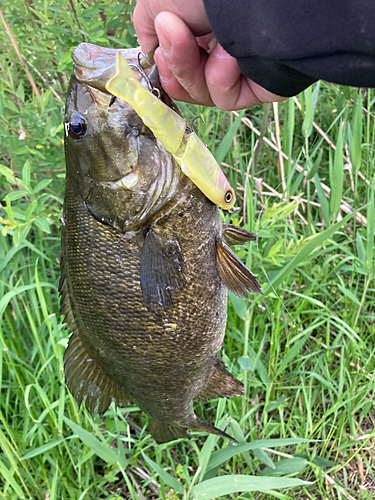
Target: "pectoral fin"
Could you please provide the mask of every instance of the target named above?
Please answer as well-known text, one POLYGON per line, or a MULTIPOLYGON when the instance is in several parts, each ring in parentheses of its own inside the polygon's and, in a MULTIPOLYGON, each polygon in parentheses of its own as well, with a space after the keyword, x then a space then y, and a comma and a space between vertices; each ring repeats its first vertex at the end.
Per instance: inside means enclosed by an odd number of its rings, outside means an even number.
POLYGON ((262 289, 255 277, 238 258, 234 253, 220 238, 216 238, 216 256, 217 268, 224 284, 231 292, 246 299, 248 291, 263 295, 262 289))
POLYGON ((222 397, 230 398, 244 395, 244 385, 224 368, 224 364, 221 360, 217 358, 214 369, 209 379, 206 384, 198 395, 194 400, 196 402, 222 397))
POLYGON ((185 261, 183 253, 177 241, 173 241, 167 240, 151 229, 147 233, 144 243, 141 262, 140 278, 144 301, 147 307, 150 311, 158 314, 164 309, 173 305, 184 289, 187 281, 184 273, 185 267, 185 261))
POLYGON ((229 246, 246 243, 244 242, 248 241, 257 241, 257 235, 246 230, 240 227, 230 224, 225 224, 224 222, 224 227, 222 237, 224 242, 229 246))

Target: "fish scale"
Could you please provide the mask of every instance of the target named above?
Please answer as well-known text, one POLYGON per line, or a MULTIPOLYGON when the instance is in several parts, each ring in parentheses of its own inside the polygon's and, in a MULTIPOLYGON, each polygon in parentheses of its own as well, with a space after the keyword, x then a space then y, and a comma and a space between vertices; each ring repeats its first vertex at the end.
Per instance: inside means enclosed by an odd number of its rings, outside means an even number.
MULTIPOLYGON (((61 311, 73 333, 64 357, 66 383, 79 404, 84 401, 89 411, 103 413, 113 400, 119 407, 134 402, 149 416, 149 429, 158 443, 189 436, 188 429, 202 430, 228 437, 224 432, 198 419, 193 411, 193 402, 216 397, 230 397, 243 394, 243 385, 226 370, 217 356, 222 344, 226 325, 227 287, 243 294, 247 290, 260 293, 261 289, 256 280, 224 242, 242 243, 255 238, 252 233, 223 223, 218 208, 181 171, 175 160, 144 126, 130 106, 118 99, 109 107, 111 96, 106 90, 96 67, 96 79, 90 76, 93 67, 77 56, 90 56, 90 44, 85 44, 85 50, 73 52, 77 69, 73 75, 68 94, 65 120, 68 133, 65 140, 67 170, 62 245, 61 311), (136 175, 131 187, 125 178, 129 175, 136 175), (131 164, 137 158, 136 174, 131 164), (132 133, 138 126, 138 134, 132 133)), ((116 52, 104 48, 102 56, 109 66, 116 52)), ((102 53, 94 46, 96 58, 102 53)))

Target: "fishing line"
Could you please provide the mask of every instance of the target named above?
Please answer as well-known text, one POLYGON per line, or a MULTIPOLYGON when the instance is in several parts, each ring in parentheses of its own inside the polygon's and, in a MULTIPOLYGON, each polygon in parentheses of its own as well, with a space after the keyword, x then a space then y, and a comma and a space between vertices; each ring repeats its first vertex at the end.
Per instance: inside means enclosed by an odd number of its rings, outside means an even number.
MULTIPOLYGON (((259 244, 259 238, 257 238, 256 243, 257 254, 260 266, 271 289, 279 301, 299 333, 303 333, 304 329, 298 324, 289 311, 287 307, 282 299, 275 289, 265 269, 260 255, 259 244)), ((257 220, 257 228, 261 227, 260 226, 260 221, 261 217, 265 210, 265 209, 262 205, 257 220)), ((272 382, 268 383, 262 382, 264 386, 273 386, 281 385, 284 383, 282 381, 278 382, 272 382)), ((275 197, 275 195, 269 195, 265 200, 264 205, 269 201, 271 197, 275 197)), ((276 192, 281 185, 283 185, 281 181, 276 187, 276 192)), ((251 382, 253 378, 246 377, 247 382, 251 382)), ((291 173, 285 177, 285 180, 293 174, 291 173)), ((289 379, 289 383, 293 382, 294 378, 289 379)), ((245 182, 249 182, 249 178, 247 177, 245 182)), ((294 379, 298 379, 297 374, 294 379)), ((255 371, 256 367, 255 365, 253 371, 255 371)))
MULTIPOLYGON (((259 241, 257 238, 256 242, 257 254, 260 264, 262 270, 271 289, 278 299, 292 321, 294 325, 299 333, 303 333, 304 329, 296 322, 278 293, 276 291, 264 267, 260 256, 259 245, 259 241)), ((265 210, 261 205, 261 209, 257 219, 257 226, 260 227, 260 219, 265 210)), ((294 174, 291 171, 284 179, 285 181, 294 174)), ((311 145, 312 146, 318 142, 318 138, 315 137, 311 145)), ((269 201, 271 197, 275 197, 275 195, 270 195, 266 198, 266 202, 265 204, 269 201)), ((280 186, 283 186, 281 181, 276 187, 275 191, 277 191, 280 186)), ((247 177, 246 182, 250 181, 247 177)))
MULTIPOLYGON (((259 244, 259 237, 256 241, 257 254, 260 264, 262 270, 265 276, 266 280, 271 288, 271 289, 292 321, 298 332, 302 333, 304 330, 295 320, 289 311, 287 307, 274 287, 265 269, 260 255, 259 244)), ((260 228, 260 221, 261 217, 265 210, 262 205, 257 220, 257 227, 260 228)), ((275 197, 275 195, 269 195, 266 199, 265 204, 269 201, 271 197, 275 197)), ((276 187, 276 192, 280 186, 283 186, 281 181, 276 187)), ((286 181, 293 173, 289 173, 285 178, 286 181)), ((249 180, 247 178, 247 183, 249 180)))

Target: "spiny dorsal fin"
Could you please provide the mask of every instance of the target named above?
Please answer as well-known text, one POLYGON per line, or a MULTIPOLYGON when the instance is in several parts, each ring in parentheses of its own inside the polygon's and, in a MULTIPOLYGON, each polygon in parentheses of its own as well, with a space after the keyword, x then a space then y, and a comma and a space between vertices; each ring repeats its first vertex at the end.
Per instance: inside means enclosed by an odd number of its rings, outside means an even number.
POLYGON ((246 267, 227 245, 217 237, 216 240, 216 256, 217 268, 224 285, 234 294, 244 298, 248 298, 247 291, 263 295, 262 289, 255 277, 246 267))
POLYGON ((185 259, 177 241, 169 241, 164 238, 153 230, 149 229, 144 242, 142 254, 140 275, 141 285, 144 301, 148 309, 152 312, 158 314, 167 308, 173 305, 178 297, 182 292, 186 284, 186 277, 184 273, 185 267, 185 259))
POLYGON ((217 358, 212 374, 204 387, 194 400, 196 402, 222 397, 230 398, 244 395, 244 385, 230 373, 225 369, 224 364, 221 360, 217 358))
POLYGON ((64 371, 67 386, 79 405, 84 401, 88 410, 92 413, 96 410, 101 414, 105 412, 113 400, 115 401, 118 406, 126 406, 129 399, 122 389, 106 375, 98 363, 91 359, 80 339, 79 332, 74 319, 69 297, 63 260, 61 260, 61 277, 59 286, 60 298, 61 302, 60 309, 60 314, 64 316, 68 327, 74 334, 70 337, 68 347, 64 355, 64 371))
POLYGON ((59 285, 60 303, 60 307, 59 314, 64 316, 64 320, 70 330, 73 331, 77 330, 73 315, 68 292, 68 288, 67 284, 66 275, 63 258, 61 258, 60 266, 61 274, 59 285))
POLYGON ((223 223, 223 227, 224 225, 222 236, 224 243, 230 246, 246 243, 244 242, 248 241, 257 241, 257 235, 246 230, 240 227, 230 224, 223 223))
POLYGON ((126 406, 129 400, 128 396, 125 393, 115 382, 111 380, 98 363, 91 358, 80 339, 78 332, 76 332, 70 337, 68 347, 64 355, 64 368, 66 383, 70 391, 80 406, 84 400, 87 409, 92 415, 96 410, 100 414, 104 413, 112 402, 115 401, 117 406, 126 406))

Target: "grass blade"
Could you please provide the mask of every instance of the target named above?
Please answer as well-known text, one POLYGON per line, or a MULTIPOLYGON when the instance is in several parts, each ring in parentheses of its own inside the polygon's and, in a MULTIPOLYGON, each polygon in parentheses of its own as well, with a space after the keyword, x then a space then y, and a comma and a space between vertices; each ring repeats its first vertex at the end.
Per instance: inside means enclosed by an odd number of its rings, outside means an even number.
MULTIPOLYGON (((103 459, 106 463, 111 464, 115 463, 120 462, 120 455, 106 444, 98 440, 92 433, 85 430, 77 424, 72 421, 64 416, 63 420, 79 438, 88 448, 95 452, 96 455, 103 459)), ((123 468, 127 465, 121 464, 123 468)))
POLYGON ((184 489, 183 485, 151 459, 142 451, 142 455, 144 459, 148 464, 160 477, 166 484, 180 494, 184 494, 184 489))
POLYGON ((231 476, 225 476, 207 480, 193 487, 192 492, 192 497, 196 500, 208 500, 217 498, 226 495, 239 492, 262 491, 266 491, 272 489, 290 488, 300 486, 308 485, 310 483, 297 479, 287 478, 261 477, 241 475, 235 475, 231 476))
MULTIPOLYGON (((328 239, 348 221, 360 208, 347 215, 340 221, 323 231, 308 239, 302 248, 281 270, 275 277, 272 282, 272 285, 275 289, 293 269, 304 261, 314 249, 324 243, 324 241, 328 239)), ((270 292, 271 286, 269 283, 264 290, 265 295, 270 292)))
POLYGON ((330 210, 334 221, 336 218, 341 204, 343 189, 343 127, 341 122, 338 129, 335 154, 334 155, 334 160, 332 168, 331 177, 330 207, 330 210))
POLYGON ((354 172, 358 172, 361 163, 362 143, 362 92, 360 88, 358 91, 358 96, 356 102, 356 106, 353 124, 353 130, 352 141, 351 156, 352 164, 354 172))
POLYGON ((22 490, 18 484, 13 476, 14 472, 9 469, 0 461, 0 471, 1 475, 9 484, 17 495, 19 499, 21 499, 26 498, 22 490))
POLYGON ((221 142, 214 155, 217 162, 220 166, 223 161, 231 146, 233 139, 237 133, 239 127, 241 123, 241 119, 242 119, 246 111, 241 111, 238 116, 232 124, 228 131, 221 142))
POLYGON ((282 476, 290 474, 296 474, 300 472, 306 468, 309 462, 306 459, 298 457, 292 457, 294 458, 289 458, 275 463, 273 468, 267 467, 260 472, 260 476, 282 476))
POLYGON ((277 447, 290 446, 298 444, 302 444, 311 442, 313 441, 305 439, 299 438, 286 438, 284 439, 276 439, 256 440, 249 443, 245 443, 240 445, 233 446, 229 446, 213 453, 209 462, 207 466, 207 470, 209 470, 220 465, 228 460, 237 454, 256 449, 277 447))
POLYGON ((52 441, 50 442, 37 448, 33 449, 28 452, 22 457, 21 456, 21 460, 26 460, 34 457, 44 453, 65 441, 65 439, 60 439, 62 440, 52 441))
POLYGON ((375 175, 372 181, 372 186, 369 186, 368 193, 368 199, 369 201, 367 209, 367 252, 366 250, 367 258, 367 266, 370 271, 374 263, 373 262, 374 243, 375 225, 375 208, 374 201, 375 179, 375 175))
POLYGON ((329 206, 327 198, 323 190, 318 174, 315 174, 313 178, 314 184, 317 192, 320 205, 323 219, 325 226, 328 227, 330 223, 329 214, 329 206))

